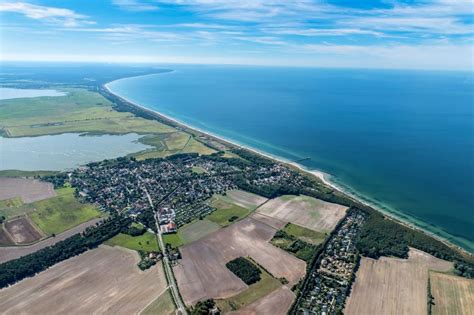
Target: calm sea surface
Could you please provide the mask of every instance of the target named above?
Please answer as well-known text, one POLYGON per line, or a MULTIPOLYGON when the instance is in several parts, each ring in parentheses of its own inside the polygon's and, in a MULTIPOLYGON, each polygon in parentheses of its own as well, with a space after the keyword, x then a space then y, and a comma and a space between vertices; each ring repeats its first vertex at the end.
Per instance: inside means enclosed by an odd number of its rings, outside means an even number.
POLYGON ((307 157, 311 159, 302 163, 307 168, 321 170, 331 175, 331 180, 348 191, 380 207, 473 251, 474 245, 474 84, 473 73, 357 70, 339 70, 206 66, 180 66, 170 73, 124 79, 108 84, 112 91, 144 106, 161 112, 191 125, 277 156, 292 160, 307 157))

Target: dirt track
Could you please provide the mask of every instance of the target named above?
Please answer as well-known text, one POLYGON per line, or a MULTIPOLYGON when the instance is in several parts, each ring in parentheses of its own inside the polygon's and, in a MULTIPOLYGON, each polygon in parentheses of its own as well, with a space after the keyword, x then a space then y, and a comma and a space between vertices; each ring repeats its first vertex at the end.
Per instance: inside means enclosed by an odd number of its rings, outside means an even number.
POLYGON ((136 265, 139 260, 138 254, 133 251, 105 246, 97 248, 58 264, 32 278, 26 279, 9 288, 0 290, 0 309, 3 314, 17 314, 22 313, 37 314, 136 314, 154 300, 167 286, 161 263, 144 272, 139 270, 136 265))
POLYGON ((429 269, 433 270, 446 271, 452 268, 452 263, 438 259, 421 251, 410 249, 410 256, 407 260, 383 257, 378 260, 367 258, 362 258, 361 264, 356 274, 356 280, 353 286, 351 294, 347 301, 346 307, 344 313, 348 315, 365 314, 390 314, 423 315, 427 314, 427 293, 428 275, 429 269))
POLYGON ((55 193, 52 183, 42 182, 38 180, 17 178, 4 178, 0 177, 0 200, 5 200, 20 197, 24 203, 29 203, 49 198, 56 196, 56 191, 55 193))
POLYGON ((48 246, 54 245, 54 244, 67 238, 75 234, 81 233, 83 231, 88 227, 94 225, 102 219, 95 219, 79 225, 69 230, 57 235, 56 237, 51 237, 37 243, 33 245, 25 246, 18 246, 0 247, 0 263, 21 257, 30 254, 48 246))
POLYGON ((268 243, 277 230, 268 225, 251 218, 246 219, 214 233, 189 245, 181 247, 182 259, 179 265, 173 268, 180 291, 186 304, 190 305, 202 299, 209 298, 227 298, 243 291, 247 286, 237 277, 225 267, 225 263, 237 257, 244 256, 249 256, 271 273, 275 278, 285 277, 291 285, 297 282, 305 275, 306 265, 303 261, 268 243))

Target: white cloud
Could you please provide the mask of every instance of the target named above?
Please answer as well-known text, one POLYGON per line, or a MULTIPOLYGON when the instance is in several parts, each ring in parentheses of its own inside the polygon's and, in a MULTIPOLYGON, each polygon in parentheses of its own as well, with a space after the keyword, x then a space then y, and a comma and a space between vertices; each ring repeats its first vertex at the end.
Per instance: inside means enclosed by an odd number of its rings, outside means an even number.
POLYGON ((155 11, 159 9, 160 8, 156 5, 152 3, 148 2, 144 2, 137 0, 112 0, 112 3, 117 6, 125 10, 132 11, 155 11))
POLYGON ((48 23, 59 24, 65 27, 74 27, 83 24, 94 24, 95 22, 91 21, 87 16, 75 13, 74 11, 68 9, 35 5, 22 2, 7 2, 5 3, 0 3, 0 12, 9 12, 21 14, 32 19, 43 21, 48 23))

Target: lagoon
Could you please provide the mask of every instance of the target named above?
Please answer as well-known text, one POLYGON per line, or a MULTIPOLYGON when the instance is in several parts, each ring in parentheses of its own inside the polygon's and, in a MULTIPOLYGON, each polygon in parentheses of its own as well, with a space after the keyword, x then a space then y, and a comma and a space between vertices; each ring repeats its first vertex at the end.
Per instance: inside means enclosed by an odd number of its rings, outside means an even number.
POLYGON ((143 144, 137 141, 143 136, 133 133, 122 135, 113 135, 87 136, 75 133, 65 133, 67 134, 33 137, 11 138, 6 138, 0 137, 0 170, 8 170, 12 169, 23 170, 60 170, 71 169, 89 162, 98 161, 122 156, 147 149, 152 147, 143 144))
POLYGON ((264 152, 289 160, 295 160, 307 157, 312 159, 301 163, 307 168, 320 170, 331 175, 331 180, 348 192, 375 205, 380 209, 447 239, 474 253, 474 81, 472 72, 391 71, 386 70, 320 69, 226 66, 174 66, 175 72, 117 80, 107 85, 112 91, 141 105, 158 111, 190 125, 264 152))
POLYGON ((48 97, 63 96, 67 94, 64 92, 48 89, 22 89, 12 88, 0 87, 0 100, 12 99, 19 98, 28 98, 39 97, 50 96, 48 97))

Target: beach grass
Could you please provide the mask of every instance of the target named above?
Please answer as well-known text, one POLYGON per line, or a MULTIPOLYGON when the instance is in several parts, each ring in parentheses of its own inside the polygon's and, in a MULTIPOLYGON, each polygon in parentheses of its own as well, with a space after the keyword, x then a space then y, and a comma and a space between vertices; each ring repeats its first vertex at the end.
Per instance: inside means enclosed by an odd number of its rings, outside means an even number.
POLYGON ((46 234, 58 234, 80 224, 101 216, 101 214, 97 208, 89 204, 82 204, 74 197, 74 189, 69 187, 65 187, 56 190, 58 196, 35 202, 32 205, 36 210, 29 215, 33 222, 46 234))

